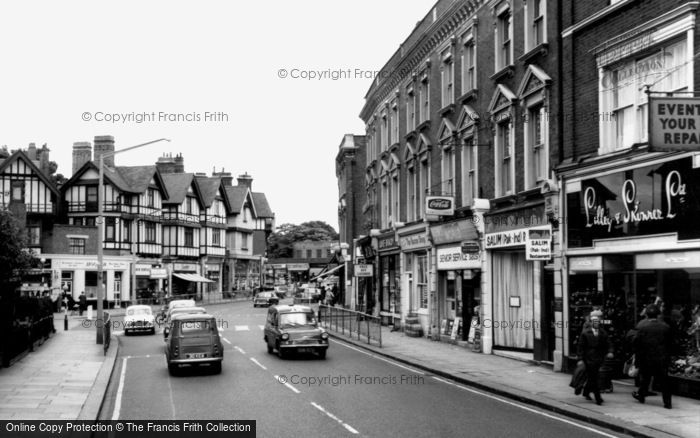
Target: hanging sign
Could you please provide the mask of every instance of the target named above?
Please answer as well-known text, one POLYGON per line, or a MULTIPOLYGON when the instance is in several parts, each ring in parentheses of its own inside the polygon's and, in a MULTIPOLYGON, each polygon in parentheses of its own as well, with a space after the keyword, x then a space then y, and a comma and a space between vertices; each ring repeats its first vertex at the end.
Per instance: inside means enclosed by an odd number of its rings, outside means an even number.
POLYGON ((700 98, 680 97, 649 97, 649 151, 700 151, 700 98))
POLYGON ((528 237, 526 241, 526 260, 550 260, 552 255, 551 252, 551 229, 530 229, 528 232, 528 237))

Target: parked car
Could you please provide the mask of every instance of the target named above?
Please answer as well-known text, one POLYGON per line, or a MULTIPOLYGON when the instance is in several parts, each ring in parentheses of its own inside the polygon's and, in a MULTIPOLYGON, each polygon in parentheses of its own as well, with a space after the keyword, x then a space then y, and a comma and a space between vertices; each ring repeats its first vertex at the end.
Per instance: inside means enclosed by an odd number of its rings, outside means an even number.
POLYGON ((196 305, 195 300, 191 299, 176 299, 176 300, 169 301, 167 310, 169 311, 174 308, 177 307, 195 307, 196 305))
POLYGON ((179 314, 172 317, 170 325, 171 336, 167 339, 165 350, 165 356, 170 374, 175 375, 181 366, 209 366, 215 374, 220 373, 224 354, 224 350, 216 323, 215 317, 209 314, 179 314))
POLYGON ((150 334, 155 334, 155 318, 149 305, 133 305, 127 307, 123 323, 124 323, 124 334, 128 336, 131 332, 150 332, 150 334))
POLYGON ((164 338, 168 338, 170 329, 169 326, 173 316, 180 314, 205 314, 206 310, 202 307, 175 307, 169 311, 166 317, 164 328, 163 332, 164 338))
POLYGON ((321 291, 317 288, 304 285, 299 290, 295 295, 294 303, 305 304, 311 304, 309 303, 317 302, 321 300, 321 291))
POLYGON ((280 358, 284 358, 289 352, 315 352, 321 359, 325 359, 329 344, 327 332, 322 328, 318 327, 317 320, 314 312, 309 306, 289 305, 281 305, 269 308, 264 332, 264 340, 267 346, 267 350, 271 355, 276 349, 280 358))
POLYGON ((264 306, 270 306, 279 304, 279 299, 275 293, 267 291, 269 292, 261 292, 256 295, 253 302, 253 307, 264 306))

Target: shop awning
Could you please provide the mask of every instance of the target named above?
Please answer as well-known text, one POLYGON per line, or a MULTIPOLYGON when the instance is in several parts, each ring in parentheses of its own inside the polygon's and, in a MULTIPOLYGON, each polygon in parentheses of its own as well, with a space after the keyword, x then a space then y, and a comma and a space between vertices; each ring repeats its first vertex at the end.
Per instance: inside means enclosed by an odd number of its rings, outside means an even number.
POLYGON ((323 278, 335 272, 344 267, 344 265, 342 264, 340 265, 335 267, 323 273, 312 279, 310 280, 313 281, 322 278, 323 278))
POLYGON ((309 273, 309 275, 313 277, 318 275, 322 272, 324 268, 310 268, 309 273))
POLYGON ((173 277, 174 276, 181 279, 192 282, 202 282, 206 283, 215 282, 197 274, 195 274, 173 273, 173 277))

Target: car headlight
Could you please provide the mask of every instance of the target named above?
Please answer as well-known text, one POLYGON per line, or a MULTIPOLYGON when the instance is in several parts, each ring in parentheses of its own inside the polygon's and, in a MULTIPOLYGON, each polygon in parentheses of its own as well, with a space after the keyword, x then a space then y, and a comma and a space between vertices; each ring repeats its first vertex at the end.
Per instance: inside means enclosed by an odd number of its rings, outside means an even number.
POLYGON ((328 339, 329 336, 327 332, 323 332, 322 334, 321 332, 321 339, 328 339))
POLYGON ((284 342, 285 341, 289 340, 289 334, 287 333, 283 333, 281 336, 281 338, 284 342))

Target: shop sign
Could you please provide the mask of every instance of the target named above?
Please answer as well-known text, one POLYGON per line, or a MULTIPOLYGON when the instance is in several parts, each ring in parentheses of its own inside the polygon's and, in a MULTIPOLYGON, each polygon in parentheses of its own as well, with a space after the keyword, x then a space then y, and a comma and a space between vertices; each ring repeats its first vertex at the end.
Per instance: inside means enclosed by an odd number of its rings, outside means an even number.
POLYGON ((598 271, 602 270, 602 256, 591 256, 589 257, 573 257, 569 259, 569 272, 577 272, 598 271))
POLYGON ((174 270, 177 271, 189 271, 196 272, 197 270, 197 266, 196 264, 186 263, 174 263, 174 270))
POLYGON ((285 270, 286 268, 286 264, 271 264, 268 266, 274 270, 285 270))
POLYGON ((287 270, 290 271, 308 271, 310 267, 308 263, 290 263, 288 264, 287 265, 287 270))
POLYGON ((481 265, 481 259, 480 254, 478 251, 474 253, 462 253, 460 246, 450 246, 452 247, 438 248, 437 251, 437 269, 442 270, 480 269, 481 265))
POLYGON ((700 151, 700 98, 680 97, 653 97, 649 96, 649 151, 700 151))
POLYGON ((421 233, 400 237, 400 246, 403 251, 409 251, 417 249, 421 249, 429 246, 427 235, 425 232, 421 232, 421 233))
POLYGON ((526 260, 539 261, 546 260, 550 260, 552 255, 551 252, 551 229, 528 229, 528 237, 526 241, 526 260))
POLYGON ((135 266, 135 275, 138 276, 150 276, 151 274, 151 265, 147 265, 137 264, 135 266))
POLYGON ((548 230, 551 237, 551 226, 541 226, 539 227, 528 228, 522 229, 505 231, 494 233, 486 234, 485 239, 485 248, 490 249, 515 246, 525 246, 530 235, 528 233, 530 230, 535 231, 548 230))
POLYGON ((373 275, 373 265, 369 264, 358 264, 354 265, 354 275, 357 277, 372 277, 373 275))
POLYGON ((568 215, 566 222, 569 233, 569 245, 573 247, 592 246, 593 240, 598 239, 647 235, 667 233, 678 233, 679 240, 686 240, 700 237, 700 228, 696 225, 700 210, 700 170, 693 167, 692 157, 664 162, 581 181, 580 190, 567 194, 568 215))
POLYGON ((468 240, 474 240, 478 239, 478 233, 474 224, 474 218, 466 218, 466 219, 449 223, 431 226, 430 231, 434 245, 440 245, 468 240))
POLYGON ((495 233, 510 230, 518 230, 548 225, 548 221, 545 212, 544 204, 532 207, 524 208, 514 211, 510 211, 506 213, 485 214, 483 218, 485 229, 485 233, 495 233))
POLYGON ((211 271, 218 272, 220 269, 220 265, 216 264, 206 264, 206 269, 207 271, 211 271))
POLYGON ((394 235, 393 233, 388 236, 383 236, 378 238, 377 245, 379 251, 385 251, 393 249, 399 249, 394 235))
POLYGON ((150 270, 150 278, 153 279, 164 279, 168 277, 166 268, 154 268, 150 270))
POLYGON ((454 198, 447 196, 426 196, 426 209, 425 213, 428 215, 449 216, 454 215, 454 198))
MULTIPOLYGON (((98 270, 98 265, 97 260, 54 260, 55 268, 63 270, 83 269, 90 270, 98 270)), ((103 270, 114 270, 119 271, 128 269, 129 265, 129 262, 115 261, 103 261, 103 270)))

